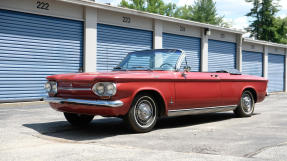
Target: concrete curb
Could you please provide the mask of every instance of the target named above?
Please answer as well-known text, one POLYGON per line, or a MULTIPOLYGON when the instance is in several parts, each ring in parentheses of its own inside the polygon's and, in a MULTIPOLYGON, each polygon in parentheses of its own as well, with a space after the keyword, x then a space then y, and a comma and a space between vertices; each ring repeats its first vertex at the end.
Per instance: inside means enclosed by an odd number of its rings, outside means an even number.
POLYGON ((34 101, 32 102, 21 102, 7 103, 0 103, 0 108, 5 107, 13 107, 26 106, 30 106, 43 104, 47 104, 46 102, 42 101, 34 101))

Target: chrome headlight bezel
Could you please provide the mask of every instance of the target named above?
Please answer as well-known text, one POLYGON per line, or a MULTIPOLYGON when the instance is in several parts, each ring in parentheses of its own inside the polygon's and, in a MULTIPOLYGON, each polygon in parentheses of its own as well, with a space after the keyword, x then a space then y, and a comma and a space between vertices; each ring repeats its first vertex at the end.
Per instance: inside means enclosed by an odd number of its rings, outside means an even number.
POLYGON ((116 83, 112 82, 98 82, 94 84, 92 88, 92 91, 97 95, 101 97, 104 96, 108 96, 110 97, 115 95, 117 91, 117 88, 116 83), (103 91, 100 91, 101 90, 103 91))
POLYGON ((50 95, 54 95, 57 94, 58 90, 57 82, 55 81, 50 81, 46 82, 45 86, 44 86, 47 93, 52 94, 50 95))

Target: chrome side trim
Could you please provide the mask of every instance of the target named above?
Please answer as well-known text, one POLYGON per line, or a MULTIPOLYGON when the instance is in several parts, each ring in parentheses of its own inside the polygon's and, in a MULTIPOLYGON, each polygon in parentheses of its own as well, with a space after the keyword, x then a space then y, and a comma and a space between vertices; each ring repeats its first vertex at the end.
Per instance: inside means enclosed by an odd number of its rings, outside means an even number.
POLYGON ((213 107, 197 108, 184 109, 176 110, 169 110, 168 112, 168 116, 175 116, 190 115, 201 114, 208 113, 221 112, 234 110, 237 106, 238 105, 230 105, 228 106, 219 106, 213 107))
POLYGON ((67 87, 58 87, 58 90, 62 90, 73 91, 91 91, 91 88, 81 88, 67 87))
POLYGON ((76 104, 91 105, 98 106, 115 107, 119 107, 123 106, 124 103, 122 101, 118 100, 113 101, 103 100, 89 100, 77 99, 67 98, 51 97, 47 97, 43 99, 45 100, 44 101, 52 103, 61 103, 59 104, 66 103, 72 103, 76 104))

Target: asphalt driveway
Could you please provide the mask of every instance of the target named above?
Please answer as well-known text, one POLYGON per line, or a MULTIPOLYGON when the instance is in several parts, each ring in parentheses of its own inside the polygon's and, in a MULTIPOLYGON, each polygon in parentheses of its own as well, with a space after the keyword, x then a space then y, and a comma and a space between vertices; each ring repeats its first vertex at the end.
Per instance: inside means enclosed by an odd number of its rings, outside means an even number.
POLYGON ((166 118, 159 121, 154 131, 143 134, 133 134, 128 131, 123 121, 117 118, 110 118, 96 117, 90 126, 86 128, 76 128, 69 125, 65 120, 62 113, 53 110, 45 103, 41 102, 27 103, 5 104, 0 105, 0 161, 21 160, 65 160, 69 161, 76 160, 157 160, 231 160, 287 160, 287 95, 271 95, 263 102, 255 106, 255 115, 249 118, 236 118, 232 112, 221 113, 202 115, 166 118))

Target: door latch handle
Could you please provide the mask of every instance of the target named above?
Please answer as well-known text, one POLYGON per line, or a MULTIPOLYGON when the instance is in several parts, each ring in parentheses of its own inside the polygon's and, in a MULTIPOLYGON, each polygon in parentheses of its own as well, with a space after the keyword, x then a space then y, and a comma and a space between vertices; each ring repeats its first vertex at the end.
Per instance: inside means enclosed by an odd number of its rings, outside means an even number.
POLYGON ((217 78, 219 76, 215 74, 214 76, 212 73, 211 77, 213 77, 217 78))

